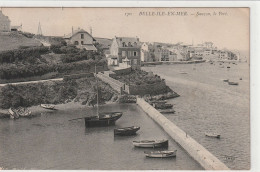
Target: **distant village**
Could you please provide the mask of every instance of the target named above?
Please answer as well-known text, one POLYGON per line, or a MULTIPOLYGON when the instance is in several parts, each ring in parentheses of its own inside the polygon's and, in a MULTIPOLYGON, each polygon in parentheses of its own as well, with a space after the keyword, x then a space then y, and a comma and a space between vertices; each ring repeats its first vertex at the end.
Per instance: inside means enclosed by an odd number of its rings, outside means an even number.
MULTIPOLYGON (((90 27, 89 32, 85 30, 80 28, 74 30, 72 26, 72 31, 68 34, 64 34, 63 40, 64 39, 68 45, 74 45, 78 48, 87 50, 88 51, 97 51, 96 44, 97 43, 101 45, 109 66, 120 67, 126 67, 131 66, 132 68, 136 68, 140 67, 142 63, 170 62, 189 61, 202 61, 235 60, 239 60, 239 52, 233 52, 229 50, 225 49, 220 50, 215 46, 213 42, 204 42, 200 44, 194 45, 195 44, 188 45, 180 42, 175 44, 155 42, 144 42, 138 37, 120 37, 116 36, 112 39, 106 38, 98 38, 92 36, 92 30, 90 27)), ((11 22, 7 16, 5 16, 0 10, 0 32, 14 32, 22 30, 22 24, 19 26, 11 26, 11 22)), ((41 27, 39 22, 37 35, 42 35, 41 27)), ((41 42, 46 46, 50 45, 45 39, 41 42)))

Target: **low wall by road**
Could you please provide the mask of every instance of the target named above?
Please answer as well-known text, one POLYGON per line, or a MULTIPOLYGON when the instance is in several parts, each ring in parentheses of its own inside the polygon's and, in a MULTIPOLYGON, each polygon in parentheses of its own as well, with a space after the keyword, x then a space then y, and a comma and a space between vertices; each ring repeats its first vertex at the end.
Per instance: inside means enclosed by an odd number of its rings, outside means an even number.
POLYGON ((163 128, 172 138, 188 152, 190 156, 196 160, 205 170, 229 170, 229 168, 223 163, 213 155, 201 145, 188 135, 182 130, 169 120, 165 117, 153 107, 149 104, 143 99, 141 98, 137 98, 137 103, 147 114, 149 116, 163 128))

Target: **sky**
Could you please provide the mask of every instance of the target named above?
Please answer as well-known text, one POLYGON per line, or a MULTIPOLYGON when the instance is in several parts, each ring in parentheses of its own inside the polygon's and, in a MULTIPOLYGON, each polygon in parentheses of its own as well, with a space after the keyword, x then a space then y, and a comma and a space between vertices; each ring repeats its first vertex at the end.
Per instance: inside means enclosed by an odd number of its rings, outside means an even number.
POLYGON ((161 42, 172 43, 183 42, 189 44, 195 44, 207 41, 211 41, 220 49, 225 48, 234 50, 245 51, 249 50, 249 20, 250 13, 249 8, 2 8, 2 12, 9 17, 11 21, 11 25, 23 25, 23 31, 37 33, 39 22, 40 22, 43 35, 54 36, 62 36, 71 32, 72 28, 76 29, 79 27, 88 31, 92 28, 92 33, 94 37, 112 38, 116 36, 135 37, 139 37, 141 42, 161 42))

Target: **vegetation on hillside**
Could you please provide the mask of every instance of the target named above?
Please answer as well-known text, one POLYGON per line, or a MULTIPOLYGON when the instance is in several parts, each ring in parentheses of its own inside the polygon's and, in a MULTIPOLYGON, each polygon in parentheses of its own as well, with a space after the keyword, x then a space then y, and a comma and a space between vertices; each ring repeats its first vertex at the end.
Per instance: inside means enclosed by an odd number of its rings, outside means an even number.
MULTIPOLYGON (((94 77, 89 78, 69 79, 62 81, 50 81, 43 83, 30 84, 14 85, 8 85, 0 89, 0 108, 6 109, 12 107, 16 107, 20 106, 27 107, 35 105, 38 105, 43 103, 52 104, 64 103, 72 101, 78 102, 82 102, 82 104, 92 105, 96 104, 96 89, 97 89, 96 85, 96 81, 94 77)), ((111 100, 116 102, 118 95, 109 85, 99 81, 98 85, 100 95, 99 100, 100 103, 103 103, 111 100)))

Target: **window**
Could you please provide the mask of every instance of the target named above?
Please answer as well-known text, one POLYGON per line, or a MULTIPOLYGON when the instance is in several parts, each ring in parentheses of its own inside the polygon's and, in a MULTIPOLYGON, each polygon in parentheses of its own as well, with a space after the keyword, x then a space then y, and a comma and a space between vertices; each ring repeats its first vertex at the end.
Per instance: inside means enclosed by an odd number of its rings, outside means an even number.
POLYGON ((132 55, 131 51, 128 51, 128 57, 132 56, 132 55))
POLYGON ((84 34, 81 34, 81 39, 84 39, 84 34))
POLYGON ((138 52, 134 51, 133 56, 137 56, 138 54, 138 52))
POLYGON ((126 55, 126 51, 122 51, 122 57, 125 57, 126 55))
POLYGON ((128 43, 128 47, 131 47, 131 43, 129 41, 128 43))
POLYGON ((133 64, 136 65, 137 65, 137 59, 133 59, 133 64))
POLYGON ((85 44, 83 43, 85 42, 81 41, 81 45, 85 44))
POLYGON ((75 41, 74 44, 77 45, 80 43, 77 41, 75 41))
POLYGON ((122 41, 122 46, 125 47, 126 46, 124 41, 123 43, 122 41))
MULTIPOLYGON (((134 42, 134 46, 137 46, 137 44, 138 43, 134 42)), ((145 44, 144 46, 146 46, 145 44)))

